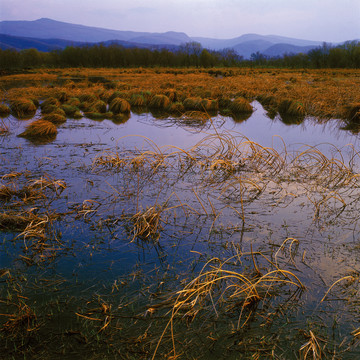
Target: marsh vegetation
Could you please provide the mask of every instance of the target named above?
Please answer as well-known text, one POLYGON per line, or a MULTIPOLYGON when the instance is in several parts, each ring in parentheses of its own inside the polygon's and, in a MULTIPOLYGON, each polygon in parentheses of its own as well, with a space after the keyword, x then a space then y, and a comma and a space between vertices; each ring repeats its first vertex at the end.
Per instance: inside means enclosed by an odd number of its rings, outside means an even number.
POLYGON ((11 359, 30 358, 189 359, 240 358, 293 359, 353 359, 360 355, 359 292, 360 250, 358 228, 360 166, 358 133, 359 73, 353 70, 304 71, 233 69, 231 76, 219 77, 199 69, 145 69, 122 70, 57 69, 2 77, 1 135, 0 220, 0 348, 11 359))

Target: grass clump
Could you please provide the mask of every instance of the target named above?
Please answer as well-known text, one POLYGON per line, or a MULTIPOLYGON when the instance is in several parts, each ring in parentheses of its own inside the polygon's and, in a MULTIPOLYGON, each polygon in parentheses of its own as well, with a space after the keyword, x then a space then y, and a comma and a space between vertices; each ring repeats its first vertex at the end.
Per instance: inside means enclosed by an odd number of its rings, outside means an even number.
POLYGON ((91 111, 94 112, 101 113, 105 113, 107 109, 107 106, 105 102, 101 100, 99 100, 95 102, 90 106, 91 111))
POLYGON ((60 106, 60 101, 54 97, 49 97, 40 104, 40 106, 41 110, 45 109, 49 106, 53 106, 58 107, 60 106))
POLYGON ((27 126, 26 130, 22 133, 18 135, 18 136, 30 139, 52 138, 56 137, 57 133, 57 129, 55 125, 51 122, 46 120, 37 120, 27 126))
POLYGON ((253 112, 253 109, 251 105, 245 98, 240 97, 238 98, 237 98, 231 103, 229 107, 231 111, 234 115, 243 114, 248 114, 253 112))
POLYGON ((165 109, 169 106, 171 102, 169 98, 165 95, 155 95, 151 100, 149 103, 149 107, 151 108, 160 109, 165 109))
POLYGON ((146 101, 143 95, 139 94, 133 94, 130 100, 131 107, 132 106, 137 106, 141 107, 146 105, 146 101))
POLYGON ((290 99, 286 99, 282 101, 281 101, 278 108, 280 115, 286 115, 291 116, 304 117, 305 115, 305 110, 302 104, 298 101, 297 101, 290 99))
POLYGON ((33 101, 25 98, 20 98, 13 100, 10 104, 10 108, 13 114, 17 117, 21 118, 34 116, 37 109, 37 108, 33 101))
POLYGON ((65 112, 66 116, 73 117, 76 112, 79 111, 78 107, 73 105, 65 104, 61 106, 61 109, 65 112))
POLYGON ((78 98, 74 97, 71 98, 67 101, 66 102, 64 105, 76 106, 77 108, 81 103, 81 102, 78 98))
POLYGON ((54 124, 61 124, 66 122, 66 117, 60 114, 54 113, 49 113, 51 114, 47 114, 42 117, 43 120, 48 121, 54 124))
POLYGON ((79 99, 81 103, 87 102, 89 103, 93 103, 98 100, 98 98, 95 94, 91 93, 84 93, 79 96, 79 99))
POLYGON ((4 104, 0 104, 0 117, 8 117, 6 116, 10 115, 11 111, 8 105, 4 104))
POLYGON ((355 103, 357 104, 352 104, 346 107, 346 110, 345 115, 346 119, 352 123, 360 124, 360 103, 355 103))
POLYGON ((120 98, 114 98, 111 102, 109 106, 109 110, 115 114, 124 113, 129 113, 130 111, 131 106, 130 106, 129 102, 124 99, 120 98))

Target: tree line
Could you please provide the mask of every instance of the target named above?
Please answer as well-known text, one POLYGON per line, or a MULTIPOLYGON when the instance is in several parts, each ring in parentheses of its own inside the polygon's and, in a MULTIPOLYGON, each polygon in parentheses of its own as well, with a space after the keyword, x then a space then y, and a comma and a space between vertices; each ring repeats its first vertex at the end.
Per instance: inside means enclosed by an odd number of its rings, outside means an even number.
POLYGON ((360 42, 352 41, 339 46, 331 46, 325 43, 320 47, 314 49, 305 54, 286 54, 280 57, 269 57, 258 52, 251 55, 250 59, 246 60, 232 49, 225 49, 221 51, 213 51, 202 48, 200 44, 196 42, 187 43, 173 50, 169 49, 128 48, 115 44, 106 46, 102 44, 90 45, 78 47, 70 46, 62 50, 55 50, 48 52, 41 52, 35 49, 27 49, 19 51, 10 49, 0 50, 0 69, 17 69, 43 67, 111 67, 115 68, 140 67, 202 67, 206 68, 217 67, 267 67, 290 68, 360 68, 360 42))

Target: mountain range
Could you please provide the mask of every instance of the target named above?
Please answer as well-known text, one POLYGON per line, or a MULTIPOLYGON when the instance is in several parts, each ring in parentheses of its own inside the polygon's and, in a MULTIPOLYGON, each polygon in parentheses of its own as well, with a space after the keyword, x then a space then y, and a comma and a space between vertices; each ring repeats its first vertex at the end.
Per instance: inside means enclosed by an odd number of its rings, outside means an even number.
POLYGON ((40 51, 49 51, 64 48, 69 45, 80 46, 87 44, 102 43, 115 43, 127 47, 167 48, 174 49, 183 44, 194 41, 198 42, 205 48, 212 50, 220 50, 228 47, 245 58, 250 58, 251 54, 257 52, 271 56, 280 56, 286 53, 304 53, 321 45, 322 41, 314 41, 271 35, 246 34, 232 39, 218 39, 199 37, 189 37, 186 33, 170 31, 163 33, 156 33, 114 30, 68 23, 44 18, 33 21, 0 21, 0 49, 21 49, 35 48, 40 51))

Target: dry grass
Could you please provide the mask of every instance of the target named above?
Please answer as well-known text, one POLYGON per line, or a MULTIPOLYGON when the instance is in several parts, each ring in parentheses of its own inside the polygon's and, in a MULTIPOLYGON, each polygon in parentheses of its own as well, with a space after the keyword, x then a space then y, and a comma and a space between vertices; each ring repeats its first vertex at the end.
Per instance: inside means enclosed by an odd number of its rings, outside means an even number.
POLYGON ((39 140, 44 139, 52 139, 56 137, 57 133, 57 128, 52 122, 44 120, 36 120, 26 127, 26 130, 22 133, 17 136, 20 136, 29 139, 39 140))
POLYGON ((114 114, 125 113, 129 113, 130 111, 131 106, 130 106, 129 102, 124 99, 116 97, 111 102, 109 106, 109 111, 113 112, 114 114))
POLYGON ((66 122, 66 117, 61 115, 61 114, 54 113, 50 113, 50 114, 43 115, 42 118, 45 122, 46 121, 50 122, 56 125, 61 124, 66 122))
POLYGON ((156 348, 151 359, 156 359, 158 349, 166 333, 170 327, 173 351, 172 349, 173 356, 176 356, 176 335, 174 332, 174 323, 177 318, 190 318, 192 322, 196 317, 200 317, 202 312, 211 312, 218 318, 222 312, 231 312, 236 309, 240 309, 236 327, 238 329, 244 327, 248 322, 256 310, 260 302, 265 302, 265 298, 270 298, 275 296, 285 287, 292 288, 292 292, 302 291, 304 287, 298 277, 290 271, 281 269, 276 265, 270 261, 260 253, 255 254, 251 252, 237 255, 224 261, 217 259, 212 259, 207 262, 197 276, 183 287, 172 300, 172 308, 169 321, 166 326, 159 340, 156 348), (253 259, 253 263, 254 267, 253 272, 236 270, 236 264, 241 268, 240 263, 248 256, 253 259), (255 256, 263 257, 273 269, 270 269, 263 274, 259 269, 255 261, 255 256))
POLYGON ((8 105, 1 103, 0 104, 0 117, 7 117, 9 114, 10 116, 11 110, 8 105))
POLYGON ((110 77, 117 85, 117 90, 111 94, 103 83, 91 84, 85 81, 71 86, 66 85, 51 87, 40 86, 42 78, 53 78, 54 75, 45 75, 41 69, 38 74, 17 75, 2 77, 0 84, 7 85, 11 83, 29 81, 30 85, 11 89, 6 93, 2 93, 4 99, 11 100, 21 97, 30 99, 54 97, 58 99, 60 94, 65 92, 68 98, 81 98, 81 102, 95 102, 100 97, 111 102, 115 96, 129 101, 134 94, 142 95, 146 104, 150 101, 154 94, 164 94, 164 88, 170 89, 165 91, 170 101, 182 101, 186 98, 217 99, 221 110, 229 107, 229 99, 241 96, 250 99, 258 98, 260 102, 266 102, 273 107, 286 99, 297 102, 294 111, 298 112, 301 104, 300 112, 322 119, 335 118, 349 118, 349 107, 355 106, 360 103, 360 95, 356 89, 360 86, 358 70, 309 70, 303 71, 282 69, 232 69, 226 70, 232 75, 222 78, 213 77, 208 71, 196 69, 175 69, 171 71, 167 69, 147 69, 140 72, 136 69, 56 69, 52 71, 65 78, 95 76, 110 77), (39 86, 33 85, 39 81, 39 86))
POLYGON ((31 117, 34 116, 37 109, 33 101, 25 98, 18 98, 11 101, 10 106, 12 112, 16 117, 21 118, 31 117))
POLYGON ((231 112, 236 116, 236 115, 241 114, 252 113, 253 111, 253 109, 249 102, 246 99, 242 98, 237 98, 231 103, 230 108, 231 112))
POLYGON ((165 95, 155 95, 151 100, 148 105, 150 108, 159 109, 163 109, 163 110, 169 107, 170 103, 171 103, 169 98, 165 95))

